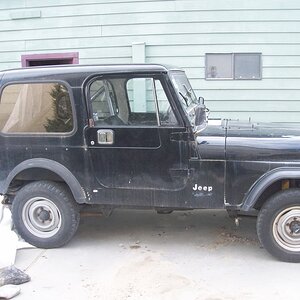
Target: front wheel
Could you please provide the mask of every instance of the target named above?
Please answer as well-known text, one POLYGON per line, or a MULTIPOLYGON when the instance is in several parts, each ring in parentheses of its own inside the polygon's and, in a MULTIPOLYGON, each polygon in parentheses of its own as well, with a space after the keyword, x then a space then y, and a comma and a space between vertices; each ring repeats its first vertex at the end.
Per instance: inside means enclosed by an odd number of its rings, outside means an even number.
POLYGON ((257 225, 257 229, 258 237, 263 247, 270 253, 281 261, 292 262, 300 262, 300 189, 288 189, 280 192, 272 196, 263 206, 258 216, 257 225))
POLYGON ((37 247, 44 248, 54 248, 62 246, 68 242, 73 236, 77 230, 80 218, 78 208, 71 194, 65 185, 48 181, 37 181, 28 184, 18 191, 12 205, 12 216, 14 224, 18 232, 24 240, 37 247))

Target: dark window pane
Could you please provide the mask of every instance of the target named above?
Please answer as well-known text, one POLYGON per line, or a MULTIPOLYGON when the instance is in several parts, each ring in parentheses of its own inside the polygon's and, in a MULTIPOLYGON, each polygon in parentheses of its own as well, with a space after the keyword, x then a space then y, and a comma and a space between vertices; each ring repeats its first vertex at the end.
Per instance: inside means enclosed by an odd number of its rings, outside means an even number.
POLYGON ((253 53, 255 54, 235 54, 235 79, 260 79, 261 77, 261 55, 259 54, 253 53))
POLYGON ((232 69, 232 54, 206 54, 206 78, 227 78, 231 79, 233 78, 232 69))
POLYGON ((52 59, 48 60, 29 60, 28 62, 28 66, 31 67, 36 66, 53 65, 57 65, 72 64, 72 59, 52 59))

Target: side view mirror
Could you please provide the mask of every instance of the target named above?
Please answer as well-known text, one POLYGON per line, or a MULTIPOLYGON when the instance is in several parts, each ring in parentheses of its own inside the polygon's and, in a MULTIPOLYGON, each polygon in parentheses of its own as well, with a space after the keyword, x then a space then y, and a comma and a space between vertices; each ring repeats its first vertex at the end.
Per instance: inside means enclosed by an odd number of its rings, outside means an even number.
POLYGON ((208 114, 209 110, 206 107, 204 103, 204 99, 203 97, 199 97, 199 105, 196 107, 195 112, 195 132, 199 132, 206 128, 208 121, 208 114))

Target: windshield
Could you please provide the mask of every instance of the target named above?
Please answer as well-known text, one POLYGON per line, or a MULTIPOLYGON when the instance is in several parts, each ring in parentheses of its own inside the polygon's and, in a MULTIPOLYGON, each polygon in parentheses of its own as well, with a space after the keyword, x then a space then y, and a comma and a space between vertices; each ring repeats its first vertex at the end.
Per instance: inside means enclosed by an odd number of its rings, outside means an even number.
POLYGON ((180 71, 181 72, 172 72, 170 73, 172 82, 176 90, 180 97, 181 103, 183 106, 185 108, 198 103, 197 99, 185 73, 180 71))
POLYGON ((173 72, 170 72, 170 77, 174 87, 179 97, 180 101, 181 104, 188 117, 192 124, 194 121, 194 110, 195 106, 199 104, 199 102, 191 86, 187 77, 186 76, 185 72, 181 71, 177 71, 173 72))

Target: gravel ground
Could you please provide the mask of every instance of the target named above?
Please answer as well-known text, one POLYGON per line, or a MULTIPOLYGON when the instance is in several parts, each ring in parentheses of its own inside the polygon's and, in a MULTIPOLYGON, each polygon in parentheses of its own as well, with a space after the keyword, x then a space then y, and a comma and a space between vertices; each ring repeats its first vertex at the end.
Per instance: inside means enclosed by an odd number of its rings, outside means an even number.
POLYGON ((32 281, 23 285, 21 294, 17 299, 43 300, 62 299, 106 299, 110 300, 135 299, 159 300, 164 299, 212 300, 225 299, 300 299, 299 284, 300 264, 290 264, 277 261, 261 248, 256 236, 255 218, 243 218, 240 227, 236 228, 233 222, 224 211, 216 211, 208 210, 188 212, 175 212, 169 215, 159 215, 152 211, 120 211, 115 212, 111 217, 83 217, 78 232, 71 242, 63 248, 47 250, 37 249, 26 249, 18 251, 16 266, 26 271, 31 276, 32 281))

